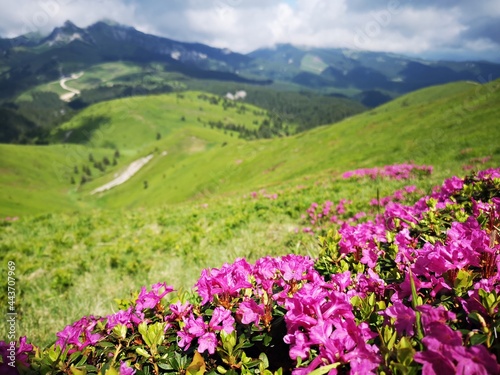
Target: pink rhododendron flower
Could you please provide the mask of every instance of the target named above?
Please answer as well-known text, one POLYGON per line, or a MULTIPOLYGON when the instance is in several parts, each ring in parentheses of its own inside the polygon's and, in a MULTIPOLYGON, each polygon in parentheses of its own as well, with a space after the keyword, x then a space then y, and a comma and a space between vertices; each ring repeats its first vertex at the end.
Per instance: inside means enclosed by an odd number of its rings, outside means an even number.
POLYGON ((10 342, 0 341, 0 373, 7 375, 16 375, 19 373, 16 369, 19 365, 29 369, 30 365, 29 360, 29 355, 33 352, 34 348, 33 345, 27 343, 27 339, 25 335, 19 338, 18 342, 10 342), (14 362, 15 367, 12 367, 10 364, 14 362), (13 344, 14 346, 10 345, 13 344))
POLYGON ((218 342, 216 335, 212 332, 206 332, 199 338, 198 343, 199 343, 198 350, 201 353, 208 351, 209 354, 214 354, 217 346, 218 342))
POLYGON ((156 307, 156 306, 161 300, 166 295, 174 290, 173 287, 167 286, 166 283, 157 283, 152 286, 152 291, 148 292, 145 287, 142 287, 138 297, 136 301, 136 310, 141 311, 147 308, 151 309, 156 307))
POLYGON ((232 265, 225 264, 219 269, 216 268, 203 270, 201 276, 195 286, 197 289, 198 293, 202 298, 202 304, 208 303, 216 295, 225 298, 236 297, 241 289, 250 288, 253 286, 249 281, 249 277, 253 268, 245 259, 237 259, 232 265))
POLYGON ((89 316, 91 317, 84 317, 71 325, 66 326, 63 330, 57 333, 57 339, 56 343, 61 349, 65 349, 67 345, 73 345, 76 350, 81 350, 90 345, 94 345, 102 338, 100 334, 96 333, 97 334, 92 333, 99 319, 89 316))
POLYGON ((121 310, 107 317, 107 323, 106 327, 110 330, 114 328, 116 325, 120 324, 126 326, 130 328, 133 324, 137 325, 143 321, 144 321, 144 315, 142 311, 136 311, 133 306, 126 310, 121 310))
POLYGON ((413 309, 406 306, 400 301, 396 301, 392 306, 383 311, 383 314, 387 316, 395 319, 395 328, 399 334, 404 335, 413 336, 414 332, 414 326, 416 319, 415 311, 413 309))
POLYGON ((119 374, 122 375, 134 375, 136 371, 132 368, 125 362, 121 362, 120 368, 119 371, 120 371, 119 374))
POLYGON ((249 299, 239 304, 238 313, 242 315, 241 323, 246 324, 250 324, 252 323, 256 326, 258 326, 261 318, 265 312, 264 306, 261 304, 257 304, 253 299, 249 299))
POLYGON ((170 305, 170 309, 172 312, 171 317, 170 315, 169 320, 173 321, 176 320, 181 320, 185 317, 189 315, 189 314, 192 310, 193 306, 188 302, 184 303, 184 304, 179 301, 175 303, 170 305))

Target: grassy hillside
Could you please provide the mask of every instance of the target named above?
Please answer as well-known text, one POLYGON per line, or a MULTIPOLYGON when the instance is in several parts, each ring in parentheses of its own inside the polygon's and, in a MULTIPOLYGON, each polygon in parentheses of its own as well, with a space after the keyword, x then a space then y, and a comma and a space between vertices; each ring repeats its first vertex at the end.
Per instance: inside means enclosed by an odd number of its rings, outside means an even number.
MULTIPOLYGON (((226 147, 207 147, 201 152, 190 155, 173 152, 166 158, 158 158, 145 169, 137 180, 108 193, 99 199, 104 206, 140 206, 145 207, 162 202, 170 203, 189 198, 196 198, 209 194, 247 191, 264 186, 271 186, 280 182, 315 174, 327 170, 335 174, 345 170, 393 163, 397 161, 413 161, 420 164, 438 165, 443 171, 456 173, 468 160, 490 156, 498 163, 500 159, 500 148, 496 140, 500 138, 500 128, 497 123, 500 109, 496 104, 500 99, 499 80, 486 86, 478 86, 466 83, 459 83, 425 89, 402 97, 390 103, 332 126, 326 126, 295 136, 279 139, 248 142, 237 140, 228 141, 226 147), (148 192, 141 191, 140 186, 143 180, 151 181, 148 192)), ((197 136, 197 131, 185 128, 183 142, 197 136)))
MULTIPOLYGON (((261 256, 294 253, 316 255, 316 237, 303 232, 309 223, 303 216, 312 202, 352 200, 347 212, 365 211, 372 215, 376 209, 368 204, 372 198, 389 196, 406 185, 415 185, 420 192, 426 192, 452 174, 464 174, 463 169, 498 166, 500 162, 498 115, 499 81, 486 86, 476 86, 465 83, 427 89, 401 98, 391 103, 333 126, 327 126, 296 136, 271 140, 245 141, 192 120, 199 113, 208 116, 208 108, 199 111, 200 102, 190 113, 184 112, 197 94, 178 99, 155 97, 151 101, 167 100, 163 110, 147 106, 141 98, 111 102, 108 107, 90 107, 82 116, 108 116, 110 120, 104 127, 95 128, 88 139, 76 138, 83 144, 40 147, 1 145, 2 175, 2 212, 6 215, 21 214, 20 220, 0 220, 0 261, 15 261, 18 291, 19 335, 27 335, 38 344, 47 344, 54 340, 53 333, 85 314, 105 315, 113 312, 113 298, 125 298, 142 286, 164 280, 180 289, 191 286, 203 268, 245 257, 252 261, 261 256), (400 181, 374 180, 342 180, 339 175, 346 170, 411 161, 435 166, 431 178, 400 181), (67 159, 70 175, 75 162, 71 155, 79 155, 81 164, 88 164, 89 153, 100 160, 114 151, 106 142, 121 147, 118 164, 100 173, 93 169, 93 180, 78 188, 59 178, 53 166, 67 159), (131 161, 151 152, 156 156, 126 184, 95 197, 89 194, 92 189, 108 181, 131 161), (143 116, 148 126, 131 138, 125 133, 138 123, 120 115, 125 111, 130 115, 143 116), (161 118, 172 120, 170 126, 160 122, 161 118), (33 213, 46 212, 42 215, 28 215, 31 206, 33 213), (163 133, 159 140, 155 135, 159 128, 163 133), (180 113, 186 115, 186 121, 179 120, 180 113)), ((82 126, 76 119, 63 130, 76 132, 82 126)), ((213 105, 215 109, 227 116, 232 112, 213 105)))
MULTIPOLYGON (((79 168, 88 162, 89 149, 83 146, 67 145, 35 146, 12 145, 0 144, 0 151, 0 184, 2 192, 0 196, 0 216, 10 216, 27 215, 45 212, 54 212, 67 211, 87 207, 77 192, 77 186, 80 176, 74 173, 75 165, 79 168), (70 184, 72 176, 76 184, 70 184)), ((113 153, 108 150, 95 148, 90 151, 96 159, 101 159, 105 156, 111 157, 113 153)), ((98 175, 96 170, 93 175, 98 175)))
MULTIPOLYGON (((9 216, 24 215, 32 213, 64 211, 86 207, 95 203, 89 199, 88 191, 113 179, 115 174, 124 170, 129 163, 152 152, 157 155, 152 165, 156 165, 163 152, 168 153, 169 164, 176 163, 178 168, 182 166, 181 161, 185 159, 195 160, 196 156, 212 148, 220 149, 231 141, 235 142, 240 133, 216 128, 220 124, 226 126, 233 124, 243 126, 250 131, 256 131, 267 118, 265 111, 249 105, 227 103, 210 101, 213 96, 195 92, 183 94, 172 94, 149 97, 130 98, 99 104, 85 110, 53 133, 54 140, 66 142, 62 145, 38 146, 21 146, 0 144, 1 170, 0 182, 3 193, 0 197, 0 215, 9 216), (106 157, 109 162, 104 171, 97 169, 94 162, 102 162, 106 157), (79 186, 83 175, 88 180, 86 184, 79 186), (82 172, 84 167, 90 168, 90 176, 82 172), (120 157, 113 157, 118 149, 120 157)), ((190 195, 183 192, 184 187, 181 183, 178 187, 181 193, 175 200, 182 200, 190 195)), ((143 180, 135 179, 143 194, 143 180)), ((194 184, 189 179, 190 173, 186 173, 186 185, 194 184)), ((161 174, 147 178, 161 178, 161 174)), ((181 173, 187 172, 180 168, 181 173)))
POLYGON ((155 96, 126 98, 97 104, 86 109, 58 129, 55 133, 55 139, 66 139, 66 142, 130 150, 141 150, 155 141, 159 133, 161 137, 169 136, 174 132, 187 126, 209 127, 209 121, 240 124, 251 130, 259 128, 253 121, 261 122, 265 116, 265 112, 258 108, 238 103, 228 101, 225 110, 221 99, 218 103, 211 104, 210 99, 217 100, 213 95, 208 95, 198 92, 186 92, 188 93, 168 94, 155 96))
POLYGON ((497 164, 500 159, 500 129, 496 119, 500 117, 500 109, 497 104, 500 99, 499 80, 483 86, 467 83, 457 83, 420 90, 363 114, 353 117, 331 126, 326 126, 290 137, 249 142, 238 138, 235 132, 212 128, 208 123, 216 121, 240 124, 255 130, 265 118, 260 110, 252 106, 223 108, 222 103, 212 104, 195 92, 123 99, 95 105, 85 110, 62 127, 54 137, 81 144, 78 149, 75 145, 40 147, 0 146, 3 161, 2 185, 6 194, 2 194, 1 214, 12 215, 78 208, 87 205, 98 207, 148 207, 210 196, 215 194, 240 193, 327 171, 336 175, 345 170, 404 161, 436 165, 445 172, 458 172, 469 160, 491 156, 497 164), (96 170, 91 181, 80 188, 70 185, 69 181, 74 165, 85 164, 89 154, 96 152, 96 160, 111 155, 116 148, 122 153, 117 166, 107 168, 105 174, 96 170), (154 159, 126 184, 97 196, 91 196, 90 191, 108 182, 130 162, 148 154, 155 154, 154 159), (54 171, 54 163, 59 163, 64 154, 64 173, 54 171), (31 160, 37 160, 38 165, 33 166, 31 160), (56 204, 46 204, 53 199, 56 204))
POLYGON ((46 143, 47 133, 70 119, 81 110, 94 104, 120 98, 128 98, 136 96, 145 96, 189 90, 209 92, 222 96, 230 92, 245 90, 247 94, 246 102, 268 110, 288 122, 296 122, 298 130, 303 131, 324 124, 336 122, 346 117, 367 110, 363 105, 354 100, 346 98, 324 96, 310 92, 306 93, 290 92, 293 88, 286 85, 273 85, 269 87, 247 83, 237 80, 235 82, 206 77, 192 77, 160 63, 148 63, 115 61, 96 64, 85 69, 64 70, 50 80, 29 88, 10 98, 9 102, 0 105, 0 115, 5 127, 17 129, 15 133, 7 132, 0 134, 0 140, 5 143, 46 143), (63 72, 67 76, 78 73, 79 78, 66 81, 69 87, 81 92, 69 102, 62 101, 59 96, 69 93, 60 86, 60 76, 63 72), (32 134, 25 122, 32 122, 40 134, 32 134), (1 115, 5 111, 12 112, 16 117, 11 116, 1 115))
MULTIPOLYGON (((164 281, 182 290, 192 286, 203 268, 216 267, 240 257, 253 261, 263 256, 293 253, 317 256, 316 237, 302 231, 311 224, 302 217, 312 202, 322 203, 328 200, 338 203, 343 197, 352 200, 346 211, 353 214, 359 211, 374 212, 368 203, 379 194, 386 197, 407 185, 416 185, 420 191, 429 191, 431 187, 442 182, 443 174, 439 173, 427 179, 415 179, 400 181, 369 180, 359 181, 334 178, 327 174, 280 185, 250 194, 228 198, 215 195, 207 196, 202 200, 174 205, 160 205, 144 209, 88 210, 66 214, 50 214, 22 217, 17 221, 0 221, 0 262, 14 261, 17 266, 16 274, 19 291, 17 301, 19 335, 27 335, 36 343, 44 345, 54 341, 54 333, 84 315, 106 315, 116 310, 114 300, 128 297, 142 286, 164 281)), ((5 322, 1 321, 0 329, 4 329, 5 322)))

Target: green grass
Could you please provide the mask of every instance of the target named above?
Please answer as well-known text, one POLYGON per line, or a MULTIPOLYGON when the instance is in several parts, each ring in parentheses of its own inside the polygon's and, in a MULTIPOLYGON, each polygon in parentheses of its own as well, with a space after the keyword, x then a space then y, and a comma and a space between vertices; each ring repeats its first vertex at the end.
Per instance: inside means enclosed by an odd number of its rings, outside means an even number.
POLYGON ((320 57, 312 54, 307 54, 302 58, 300 68, 304 71, 310 72, 315 74, 319 74, 325 70, 329 65, 324 62, 320 57))
MULTIPOLYGON (((102 85, 111 85, 122 82, 127 77, 137 75, 136 83, 140 83, 144 81, 143 75, 149 73, 140 65, 127 62, 111 62, 94 65, 83 71, 84 75, 76 80, 71 80, 67 82, 67 86, 80 90, 86 90, 96 88, 102 85)), ((60 95, 67 93, 60 85, 60 80, 56 80, 48 83, 42 84, 24 92, 16 98, 16 101, 32 101, 32 93, 37 92, 51 92, 60 95)), ((166 74, 155 70, 154 75, 163 80, 170 77, 166 74)), ((68 73, 77 73, 80 71, 76 71, 68 73)), ((132 84, 134 83, 129 80, 128 83, 132 84)))
MULTIPOLYGON (((0 215, 11 216, 48 212, 57 212, 103 204, 107 199, 95 201, 88 192, 113 179, 115 174, 124 170, 129 163, 152 152, 160 156, 163 151, 168 151, 168 158, 157 157, 144 171, 154 170, 154 175, 147 174, 147 179, 159 186, 163 175, 157 168, 165 168, 164 158, 169 169, 173 164, 181 175, 185 170, 179 168, 186 159, 190 163, 204 158, 205 153, 211 149, 221 150, 223 144, 233 142, 246 143, 237 139, 237 134, 209 128, 208 121, 241 124, 250 129, 256 129, 255 121, 261 122, 265 116, 253 114, 253 110, 262 113, 260 109, 247 105, 246 113, 238 113, 236 108, 223 109, 222 104, 214 105, 198 98, 201 93, 191 92, 180 95, 172 94, 149 97, 127 98, 95 105, 83 111, 59 129, 53 137, 70 142, 63 145, 33 146, 0 145, 1 168, 0 183, 3 193, 0 197, 0 215), (96 170, 88 160, 89 154, 93 154, 96 160, 102 160, 105 156, 111 161, 116 148, 121 154, 116 167, 108 167, 106 175, 96 170), (91 168, 93 181, 78 188, 84 164, 91 168), (77 185, 69 183, 72 175, 77 185), (73 173, 75 165, 79 170, 78 174, 73 173)), ((129 203, 138 199, 134 194, 144 198, 142 174, 146 173, 142 171, 140 175, 132 179, 124 193, 129 203)), ((171 201, 180 201, 190 196, 191 191, 181 184, 177 186, 179 194, 172 197, 171 201)), ((198 178, 189 173, 182 177, 185 184, 194 185, 198 178)), ((121 200, 111 199, 110 206, 116 206, 121 200)), ((164 197, 160 194, 156 204, 164 197)))
MULTIPOLYGON (((2 195, 0 208, 3 216, 21 215, 18 221, 0 221, 0 258, 2 262, 15 261, 19 309, 18 332, 39 344, 47 344, 55 339, 54 333, 85 314, 105 315, 113 312, 113 298, 124 298, 144 285, 165 281, 179 288, 190 288, 202 269, 245 257, 252 261, 262 256, 295 253, 316 255, 315 237, 295 231, 308 224, 301 217, 312 202, 338 201, 342 198, 352 199, 354 211, 369 210, 368 202, 378 194, 385 196, 406 185, 415 184, 425 192, 453 174, 463 174, 462 167, 476 157, 492 156, 487 164, 475 166, 483 168, 499 165, 499 81, 479 88, 465 83, 422 90, 332 126, 326 126, 288 138, 247 142, 202 125, 196 117, 217 118, 231 117, 252 124, 252 110, 243 115, 197 100, 197 93, 188 93, 182 98, 172 95, 125 99, 96 105, 84 111, 64 126, 65 131, 78 130, 86 118, 108 117, 107 122, 79 144, 56 145, 43 147, 0 145, 2 195), (417 164, 432 164, 436 170, 431 178, 412 181, 346 181, 338 178, 341 173, 354 168, 379 166, 412 160, 417 164), (74 164, 87 164, 90 151, 99 160, 113 152, 112 145, 121 148, 119 163, 101 175, 95 173, 93 181, 78 188, 68 183, 74 164), (89 195, 92 189, 105 183, 132 161, 149 153, 156 155, 138 174, 122 186, 97 196, 89 195), (249 198, 249 192, 262 189, 279 195, 277 200, 249 198), (163 136, 157 141, 155 134, 160 131, 163 136)), ((7 331, 2 320, 0 330, 7 331)))
MULTIPOLYGON (((74 174, 74 165, 80 167, 84 164, 88 164, 89 149, 83 146, 67 145, 35 146, 7 145, 1 143, 0 148, 1 171, 0 176, 0 186, 2 186, 2 193, 0 197, 0 215, 7 216, 29 215, 34 213, 67 211, 88 206, 87 203, 82 202, 77 192, 77 186, 70 183, 72 175, 79 182, 79 176, 74 174)), ((113 156, 109 150, 97 149, 92 149, 91 152, 97 159, 101 159, 105 156, 113 156)))
MULTIPOLYGON (((196 199, 207 194, 236 193, 316 174, 327 170, 336 175, 346 170, 405 161, 435 165, 447 173, 457 173, 468 160, 475 157, 491 156, 497 164, 500 159, 500 148, 495 140, 500 139, 500 128, 497 124, 500 108, 495 104, 500 98, 498 81, 487 87, 476 97, 476 88, 468 84, 453 84, 449 87, 429 88, 402 98, 364 114, 353 117, 333 126, 327 126, 287 138, 249 142, 230 140, 225 147, 207 147, 204 151, 190 155, 166 144, 165 149, 173 151, 166 158, 158 159, 141 172, 140 178, 128 185, 105 194, 100 200, 104 206, 146 207, 162 202, 172 203, 187 199, 196 199), (151 181, 150 191, 145 192, 140 189, 143 180, 151 181), (439 97, 425 103, 423 99, 426 95, 439 97)), ((185 128, 178 142, 189 142, 189 137, 199 137, 196 129, 185 128)))
POLYGON ((142 72, 142 68, 138 65, 130 63, 116 62, 111 62, 93 66, 85 71, 83 76, 77 80, 69 81, 71 82, 71 86, 79 90, 90 89, 102 84, 112 83, 119 80, 121 77, 133 74, 137 74, 142 72))
MULTIPOLYGON (((259 199, 253 199, 248 195, 226 198, 216 195, 208 196, 196 202, 173 205, 158 205, 150 209, 81 210, 66 214, 46 214, 22 218, 18 221, 0 223, 0 261, 15 261, 18 291, 17 304, 19 313, 18 332, 43 346, 55 340, 54 333, 82 316, 91 314, 105 316, 115 310, 114 299, 128 297, 142 286, 165 281, 179 289, 191 288, 203 268, 220 266, 223 262, 231 262, 242 256, 253 262, 261 256, 297 253, 316 256, 316 237, 295 231, 309 225, 301 217, 312 202, 338 201, 342 198, 353 199, 353 212, 367 209, 369 200, 375 197, 378 189, 382 197, 407 184, 415 184, 425 191, 429 191, 431 186, 439 183, 444 175, 438 174, 429 179, 406 181, 350 181, 334 179, 326 173, 311 179, 302 179, 270 188, 265 193, 278 193, 277 200, 266 199, 261 192, 259 199)), ((0 322, 0 329, 4 329, 4 322, 0 322)))
POLYGON ((62 126, 59 135, 60 139, 72 131, 68 140, 81 143, 81 148, 72 149, 75 145, 39 147, 0 146, 3 157, 1 182, 5 192, 0 199, 0 214, 11 215, 57 211, 82 207, 112 207, 145 208, 164 203, 175 203, 220 194, 236 194, 327 171, 336 175, 346 170, 405 161, 435 165, 447 173, 457 173, 471 158, 491 156, 498 165, 500 158, 500 128, 497 123, 500 113, 499 80, 484 86, 458 83, 428 88, 406 95, 373 110, 350 118, 334 125, 321 127, 292 137, 248 142, 203 125, 211 121, 232 122, 255 128, 254 121, 261 121, 263 117, 254 115, 252 106, 244 113, 237 113, 235 108, 223 109, 221 105, 214 105, 198 98, 199 92, 120 99, 91 106, 62 126), (63 154, 66 159, 76 153, 82 161, 96 148, 101 155, 112 152, 116 147, 122 154, 117 167, 109 169, 107 174, 95 174, 93 181, 77 190, 67 183, 73 163, 67 163, 65 175, 54 173, 53 163, 59 163, 63 154), (108 182, 130 162, 151 153, 155 155, 152 161, 126 184, 97 196, 91 196, 89 191, 108 182), (27 168, 33 159, 37 161, 36 172, 27 168), (144 189, 144 181, 148 181, 148 189, 144 189), (156 139, 158 132, 162 139, 156 139))
MULTIPOLYGON (((33 99, 32 94, 36 92, 49 92, 57 94, 59 96, 68 92, 68 91, 64 90, 60 85, 60 80, 54 81, 46 84, 40 85, 32 89, 28 90, 24 92, 16 98, 16 102, 27 101, 32 101, 33 99)), ((76 81, 70 81, 72 83, 76 81)))
POLYGON ((235 108, 222 109, 222 105, 214 105, 205 100, 198 99, 200 92, 188 92, 180 94, 167 94, 155 96, 125 98, 97 104, 84 110, 60 128, 65 133, 70 130, 76 131, 68 140, 89 145, 116 148, 127 150, 142 150, 153 143, 158 133, 163 137, 170 135, 174 132, 187 126, 194 126, 202 128, 204 123, 211 121, 219 121, 244 125, 251 130, 258 127, 253 124, 254 120, 261 121, 264 117, 251 114, 255 110, 261 112, 262 110, 247 104, 248 112, 238 114, 235 108), (82 132, 82 128, 89 131, 92 135, 82 132), (79 138, 76 133, 84 133, 79 138))

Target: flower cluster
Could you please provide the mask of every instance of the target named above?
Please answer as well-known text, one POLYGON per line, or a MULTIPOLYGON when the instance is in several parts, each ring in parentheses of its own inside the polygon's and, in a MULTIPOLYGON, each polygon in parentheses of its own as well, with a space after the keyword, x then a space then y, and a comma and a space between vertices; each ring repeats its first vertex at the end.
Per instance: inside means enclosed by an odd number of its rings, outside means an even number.
POLYGON ((499 351, 495 333, 500 322, 500 284, 499 280, 500 248, 498 228, 500 223, 500 169, 490 169, 463 179, 454 177, 447 180, 429 196, 422 197, 415 205, 408 206, 395 202, 388 203, 384 213, 374 220, 350 227, 345 225, 323 242, 324 249, 317 266, 325 276, 347 270, 357 274, 357 283, 351 284, 347 293, 355 296, 351 301, 358 309, 357 317, 364 318, 376 314, 379 318, 371 319, 371 325, 384 333, 379 344, 381 351, 395 350, 397 355, 386 355, 380 368, 396 368, 401 365, 418 368, 419 363, 424 374, 485 373, 500 373, 498 362, 499 351), (373 281, 367 293, 363 293, 366 275, 373 281), (394 325, 394 333, 386 325, 389 321, 394 325), (399 357, 404 349, 406 358, 403 362, 399 357))
MULTIPOLYGON (((58 332, 56 345, 45 350, 34 350, 22 340, 19 355, 33 373, 118 373, 128 375, 147 373, 246 374, 382 374, 394 373, 453 374, 457 373, 500 374, 500 346, 496 335, 500 325, 500 169, 491 169, 463 178, 453 177, 411 206, 393 200, 387 203, 382 214, 362 223, 344 220, 337 230, 328 230, 320 239, 320 254, 317 259, 296 255, 260 258, 253 265, 244 259, 203 271, 192 293, 179 294, 164 283, 154 284, 150 290, 143 287, 134 300, 122 303, 121 309, 108 317, 86 317, 58 332)), ((342 215, 348 202, 343 201, 335 206, 331 201, 308 211, 310 219, 331 223, 333 215, 342 215)))
POLYGON ((254 191, 250 193, 250 198, 254 199, 258 199, 261 197, 266 198, 271 200, 275 200, 278 198, 278 194, 276 193, 270 194, 272 193, 266 193, 266 190, 263 189, 258 192, 254 191))
POLYGON ((372 179, 375 179, 379 177, 397 180, 405 180, 413 177, 430 175, 433 170, 433 166, 417 165, 409 163, 407 164, 398 164, 387 166, 380 168, 377 167, 373 168, 366 168, 354 170, 346 172, 341 176, 345 179, 368 177, 372 179))
POLYGON ((296 369, 292 373, 296 375, 308 374, 320 366, 350 364, 352 373, 371 374, 379 365, 381 361, 377 346, 368 343, 377 336, 366 323, 357 324, 349 296, 345 293, 335 289, 334 284, 321 281, 307 284, 293 296, 287 300, 285 305, 287 310, 285 317, 288 333, 283 340, 290 345, 289 356, 294 360, 308 361, 307 366, 296 369))
POLYGON ((25 370, 30 368, 29 357, 33 355, 34 346, 27 343, 27 337, 21 337, 18 342, 10 342, 0 341, 0 362, 0 373, 7 375, 13 375, 17 374, 16 368, 20 370, 25 370))
POLYGON ((359 221, 367 216, 365 212, 351 213, 348 207, 352 202, 346 199, 341 199, 336 205, 331 201, 327 201, 321 205, 315 202, 312 203, 310 207, 306 210, 307 215, 302 215, 302 219, 308 219, 308 223, 310 226, 303 228, 303 232, 313 234, 317 231, 321 231, 329 227, 333 224, 340 226, 346 223, 351 224, 358 223, 359 221))
POLYGON ((465 165, 462 167, 464 171, 470 171, 475 169, 477 165, 480 165, 488 163, 492 158, 491 156, 487 156, 485 157, 478 157, 470 159, 469 162, 470 164, 465 165))
POLYGON ((370 201, 370 205, 373 206, 385 207, 391 202, 403 202, 416 193, 417 189, 415 185, 411 185, 395 191, 392 195, 384 197, 379 198, 375 198, 370 201))

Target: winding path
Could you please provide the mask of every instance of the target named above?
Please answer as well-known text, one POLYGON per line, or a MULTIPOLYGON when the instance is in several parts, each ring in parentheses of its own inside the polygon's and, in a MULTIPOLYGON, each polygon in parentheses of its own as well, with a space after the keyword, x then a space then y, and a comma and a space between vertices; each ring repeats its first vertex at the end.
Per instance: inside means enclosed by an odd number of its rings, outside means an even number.
POLYGON ((74 80, 78 79, 82 76, 83 76, 84 72, 80 72, 80 73, 73 74, 69 77, 62 78, 60 81, 60 86, 65 90, 70 92, 61 95, 60 98, 62 100, 68 102, 76 95, 80 95, 80 90, 75 89, 67 86, 66 82, 70 80, 74 80))
POLYGON ((116 178, 110 182, 98 188, 94 189, 91 193, 92 195, 106 191, 111 189, 122 184, 128 180, 153 158, 152 154, 137 160, 131 163, 123 173, 122 173, 116 178))

